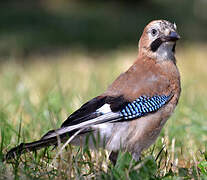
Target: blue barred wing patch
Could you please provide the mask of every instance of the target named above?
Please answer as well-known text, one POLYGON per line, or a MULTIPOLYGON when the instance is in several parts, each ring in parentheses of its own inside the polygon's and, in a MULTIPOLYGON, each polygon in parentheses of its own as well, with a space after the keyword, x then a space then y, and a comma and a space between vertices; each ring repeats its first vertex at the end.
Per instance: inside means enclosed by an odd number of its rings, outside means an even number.
POLYGON ((145 96, 141 96, 137 99, 132 102, 131 102, 127 104, 121 109, 120 114, 123 118, 127 120, 127 119, 138 118, 147 114, 148 113, 154 112, 156 111, 163 106, 170 100, 171 96, 159 95, 160 96, 156 95, 157 96, 149 97, 145 96))

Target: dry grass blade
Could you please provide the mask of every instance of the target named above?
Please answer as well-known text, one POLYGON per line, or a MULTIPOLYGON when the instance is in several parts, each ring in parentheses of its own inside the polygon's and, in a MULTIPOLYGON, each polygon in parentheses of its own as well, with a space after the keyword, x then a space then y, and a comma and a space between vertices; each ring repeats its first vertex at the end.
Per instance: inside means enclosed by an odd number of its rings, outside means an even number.
POLYGON ((53 164, 55 160, 56 160, 58 156, 62 154, 62 152, 69 143, 82 131, 85 129, 81 129, 79 130, 68 139, 60 149, 52 161, 51 164, 53 164))

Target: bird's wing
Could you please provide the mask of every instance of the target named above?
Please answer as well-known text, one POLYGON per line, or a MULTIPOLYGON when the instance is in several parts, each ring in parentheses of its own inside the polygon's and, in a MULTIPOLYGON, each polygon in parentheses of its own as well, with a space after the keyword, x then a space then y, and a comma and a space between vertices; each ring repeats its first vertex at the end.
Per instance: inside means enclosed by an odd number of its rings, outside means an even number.
POLYGON ((105 123, 107 122, 112 123, 128 121, 139 118, 148 114, 153 113, 157 111, 165 105, 172 97, 172 95, 155 95, 151 97, 147 96, 141 96, 134 100, 135 101, 130 102, 123 98, 123 96, 114 97, 104 96, 99 96, 91 100, 85 104, 79 109, 69 116, 62 125, 60 129, 50 131, 45 135, 41 139, 45 139, 64 134, 76 131, 80 129, 86 129, 87 132, 90 126, 105 123))
POLYGON ((114 97, 106 96, 98 96, 96 97, 84 104, 76 111, 69 116, 63 123, 61 127, 63 127, 80 124, 81 123, 98 117, 103 115, 111 111, 111 112, 115 112, 119 110, 123 105, 127 103, 127 102, 123 97, 123 96, 114 97))

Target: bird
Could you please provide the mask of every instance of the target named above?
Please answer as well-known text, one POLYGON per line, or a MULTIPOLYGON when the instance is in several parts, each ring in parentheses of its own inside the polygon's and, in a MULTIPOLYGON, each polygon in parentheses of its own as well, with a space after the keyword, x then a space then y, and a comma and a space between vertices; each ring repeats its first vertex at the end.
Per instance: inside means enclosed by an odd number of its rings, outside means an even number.
MULTIPOLYGON (((116 162, 118 153, 121 149, 130 152, 134 160, 139 160, 143 150, 148 148, 155 142, 168 118, 171 116, 177 106, 181 91, 180 74, 176 65, 175 50, 176 42, 181 38, 177 32, 176 24, 165 20, 153 20, 145 27, 138 43, 138 55, 134 63, 127 71, 123 73, 107 88, 105 92, 83 104, 80 108, 71 114, 63 123, 60 128, 48 132, 39 140, 28 143, 22 143, 16 147, 12 148, 6 155, 7 160, 14 158, 23 153, 36 150, 53 145, 57 146, 59 142, 63 143, 67 141, 69 137, 76 135, 70 143, 73 145, 82 145, 81 141, 85 140, 90 135, 100 140, 99 144, 110 152, 109 158, 114 165, 116 162)), ((94 148, 94 145, 90 139, 89 147, 94 148)))

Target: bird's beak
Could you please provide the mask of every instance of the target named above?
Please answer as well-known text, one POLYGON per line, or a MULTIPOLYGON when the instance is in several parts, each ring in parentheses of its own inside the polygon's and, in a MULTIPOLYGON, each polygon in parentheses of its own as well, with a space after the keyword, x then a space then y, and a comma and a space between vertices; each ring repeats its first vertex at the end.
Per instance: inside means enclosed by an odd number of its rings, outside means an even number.
POLYGON ((178 33, 174 31, 171 31, 169 34, 169 35, 163 37, 162 40, 165 41, 176 41, 180 39, 180 37, 178 33))

